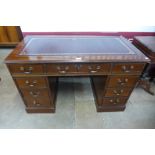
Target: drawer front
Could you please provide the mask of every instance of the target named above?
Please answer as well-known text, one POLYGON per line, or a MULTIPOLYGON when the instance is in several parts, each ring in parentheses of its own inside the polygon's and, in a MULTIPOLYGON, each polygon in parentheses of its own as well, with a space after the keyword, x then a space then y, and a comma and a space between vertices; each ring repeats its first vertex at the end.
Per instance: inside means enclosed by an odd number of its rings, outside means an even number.
POLYGON ((108 97, 117 96, 115 97, 120 96, 129 96, 130 92, 131 92, 131 88, 107 88, 105 92, 105 95, 103 96, 108 97))
POLYGON ((133 87, 135 85, 139 78, 139 76, 111 76, 109 80, 108 87, 133 87))
POLYGON ((61 75, 71 73, 76 73, 77 72, 77 68, 75 64, 47 64, 47 73, 52 74, 57 74, 61 75))
POLYGON ((120 74, 124 73, 122 74, 129 74, 133 73, 136 74, 134 73, 139 74, 143 71, 144 65, 145 64, 128 63, 130 64, 123 63, 119 63, 121 64, 115 64, 112 68, 112 73, 120 74))
POLYGON ((37 64, 11 64, 13 65, 9 65, 10 70, 12 73, 19 74, 43 74, 43 65, 37 64))
POLYGON ((125 97, 113 97, 105 98, 104 96, 103 101, 104 102, 102 102, 104 106, 115 105, 115 106, 125 104, 127 102, 127 98, 125 97))
POLYGON ((78 72, 83 73, 93 74, 106 73, 110 72, 110 69, 111 65, 107 63, 103 64, 78 64, 77 67, 78 65, 77 69, 78 67, 78 72))
POLYGON ((46 89, 41 89, 29 90, 23 89, 25 90, 21 90, 25 100, 26 100, 27 106, 40 107, 46 107, 51 105, 50 99, 49 97, 48 90, 46 89))
POLYGON ((47 86, 46 82, 46 78, 40 77, 30 77, 26 78, 16 78, 15 80, 18 85, 19 88, 46 88, 47 86))
POLYGON ((32 98, 34 99, 25 98, 26 102, 28 107, 39 107, 37 108, 42 107, 51 107, 51 103, 49 98, 46 98, 46 99, 42 97, 40 98, 32 98))

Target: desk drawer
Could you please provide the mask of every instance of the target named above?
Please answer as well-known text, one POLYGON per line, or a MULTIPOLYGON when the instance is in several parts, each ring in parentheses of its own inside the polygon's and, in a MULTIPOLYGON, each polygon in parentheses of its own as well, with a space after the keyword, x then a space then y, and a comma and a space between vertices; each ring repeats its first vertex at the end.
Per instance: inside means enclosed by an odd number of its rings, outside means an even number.
POLYGON ((23 90, 21 90, 25 100, 27 104, 27 106, 38 107, 46 107, 51 105, 49 94, 47 89, 37 89, 33 90, 35 89, 31 90, 27 89, 27 90, 25 89, 23 90))
POLYGON ((29 77, 27 78, 16 78, 15 80, 18 85, 19 88, 46 88, 47 87, 46 78, 40 77, 29 77))
POLYGON ((9 65, 9 66, 11 73, 20 74, 42 74, 43 72, 43 66, 39 64, 13 64, 9 65))
POLYGON ((130 92, 131 92, 131 88, 107 88, 105 92, 105 95, 103 96, 107 97, 118 96, 129 96, 130 92))
POLYGON ((127 97, 111 97, 107 98, 109 97, 105 98, 104 96, 103 100, 102 104, 103 103, 102 105, 106 106, 113 105, 117 105, 115 106, 125 104, 127 100, 127 97))
POLYGON ((52 74, 60 74, 61 75, 71 73, 76 73, 77 72, 77 68, 75 64, 47 64, 47 73, 52 74))
POLYGON ((139 78, 139 76, 135 76, 129 75, 131 76, 111 76, 109 80, 108 87, 133 87, 135 85, 139 78))
POLYGON ((129 74, 133 73, 136 74, 134 73, 139 74, 143 71, 144 65, 145 64, 127 63, 129 64, 125 63, 117 63, 119 64, 115 64, 112 68, 112 73, 120 74, 124 73, 125 74, 129 74))
POLYGON ((79 64, 77 65, 78 71, 78 72, 82 73, 95 74, 102 73, 106 73, 110 72, 110 69, 111 65, 107 63, 101 64, 97 63, 99 64, 79 64))

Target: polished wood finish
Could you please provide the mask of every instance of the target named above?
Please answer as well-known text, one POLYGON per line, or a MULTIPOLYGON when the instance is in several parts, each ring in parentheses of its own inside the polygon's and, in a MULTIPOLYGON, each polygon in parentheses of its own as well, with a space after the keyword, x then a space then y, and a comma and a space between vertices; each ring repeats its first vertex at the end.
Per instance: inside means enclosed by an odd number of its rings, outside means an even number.
POLYGON ((23 38, 23 36, 21 30, 19 26, 0 26, 0 46, 7 47, 11 47, 9 46, 13 47, 17 45, 23 38))
POLYGON ((39 89, 34 89, 32 90, 21 90, 23 95, 25 98, 27 105, 27 106, 32 107, 30 106, 35 107, 49 107, 51 103, 50 102, 48 91, 48 89, 43 89, 37 90, 39 89))
POLYGON ((15 79, 17 84, 19 88, 46 88, 47 87, 46 80, 45 78, 41 77, 31 77, 25 78, 21 77, 23 78, 17 78, 15 79))
POLYGON ((111 68, 111 64, 109 63, 103 63, 105 64, 99 63, 92 64, 88 63, 90 64, 80 64, 77 66, 78 72, 82 73, 91 74, 105 74, 109 73, 111 68))
POLYGON ((60 75, 58 74, 62 75, 67 74, 71 74, 72 73, 73 74, 77 72, 77 69, 75 64, 48 64, 47 67, 47 73, 52 74, 60 75))
POLYGON ((129 96, 129 95, 131 91, 131 89, 129 88, 107 88, 105 92, 105 96, 104 94, 105 97, 116 96, 116 97, 121 96, 129 96))
POLYGON ((94 95, 96 102, 96 107, 98 112, 111 111, 117 111, 124 110, 128 99, 138 81, 142 71, 149 59, 144 55, 129 42, 125 38, 116 36, 100 37, 102 36, 27 36, 13 51, 5 60, 8 68, 25 103, 27 112, 55 112, 55 103, 58 77, 65 76, 88 76, 91 78, 94 95))
POLYGON ((36 64, 13 64, 9 66, 10 70, 13 74, 23 74, 27 75, 32 74, 43 74, 44 73, 43 66, 44 65, 36 64))
POLYGON ((25 77, 19 77, 21 78, 15 77, 13 78, 21 95, 22 96, 26 106, 26 111, 29 112, 50 112, 55 112, 55 104, 57 89, 57 78, 53 77, 49 79, 44 77, 38 77, 34 76, 36 77, 29 77, 23 78, 25 77))
POLYGON ((47 64, 47 74, 51 74, 60 76, 67 75, 82 75, 80 74, 84 75, 99 74, 104 75, 102 74, 107 74, 109 73, 111 68, 111 64, 107 63, 104 64, 100 63, 93 63, 95 64, 89 63, 69 63, 71 64, 67 63, 68 64, 60 63, 62 64, 59 63, 55 64, 47 64))
POLYGON ((140 62, 140 64, 136 63, 135 64, 133 63, 129 64, 131 63, 126 64, 128 63, 119 63, 121 64, 116 64, 113 66, 112 73, 119 74, 137 74, 141 73, 141 70, 143 70, 145 64, 141 64, 140 62))
POLYGON ((109 76, 109 80, 108 85, 110 87, 120 87, 118 86, 125 87, 130 87, 134 85, 136 85, 134 84, 138 81, 139 77, 140 76, 130 75, 131 76, 127 75, 123 75, 125 76, 120 75, 116 76, 116 75, 112 76, 109 76))
POLYGON ((117 105, 115 106, 119 105, 123 105, 122 104, 124 105, 126 102, 127 98, 125 97, 118 97, 120 98, 116 97, 112 97, 106 98, 104 96, 102 103, 103 106, 107 106, 111 105, 112 106, 117 105))

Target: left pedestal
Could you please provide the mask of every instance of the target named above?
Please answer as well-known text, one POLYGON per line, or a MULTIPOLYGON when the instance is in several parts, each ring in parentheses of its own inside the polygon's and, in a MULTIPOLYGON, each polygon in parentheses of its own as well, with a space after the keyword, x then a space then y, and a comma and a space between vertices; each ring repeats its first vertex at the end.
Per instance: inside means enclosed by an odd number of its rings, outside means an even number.
POLYGON ((26 111, 29 113, 50 113, 50 112, 54 113, 55 111, 55 103, 57 88, 57 77, 51 77, 43 76, 44 71, 43 70, 42 66, 32 65, 33 66, 27 65, 22 65, 18 64, 20 65, 9 65, 8 67, 11 73, 12 73, 13 79, 25 104, 26 108, 26 111), (40 71, 40 76, 39 74, 40 71))

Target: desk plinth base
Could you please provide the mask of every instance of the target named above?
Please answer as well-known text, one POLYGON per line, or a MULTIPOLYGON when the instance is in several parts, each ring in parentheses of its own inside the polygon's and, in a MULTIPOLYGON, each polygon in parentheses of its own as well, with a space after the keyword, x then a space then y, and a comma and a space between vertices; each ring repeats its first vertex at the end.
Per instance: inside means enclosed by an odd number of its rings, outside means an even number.
POLYGON ((27 113, 55 113, 55 109, 51 108, 26 108, 25 111, 26 109, 27 113))
POLYGON ((96 108, 97 112, 111 112, 120 111, 124 111, 126 107, 127 106, 116 106, 118 107, 114 106, 116 107, 110 106, 112 107, 108 106, 109 107, 98 106, 96 103, 96 108))

